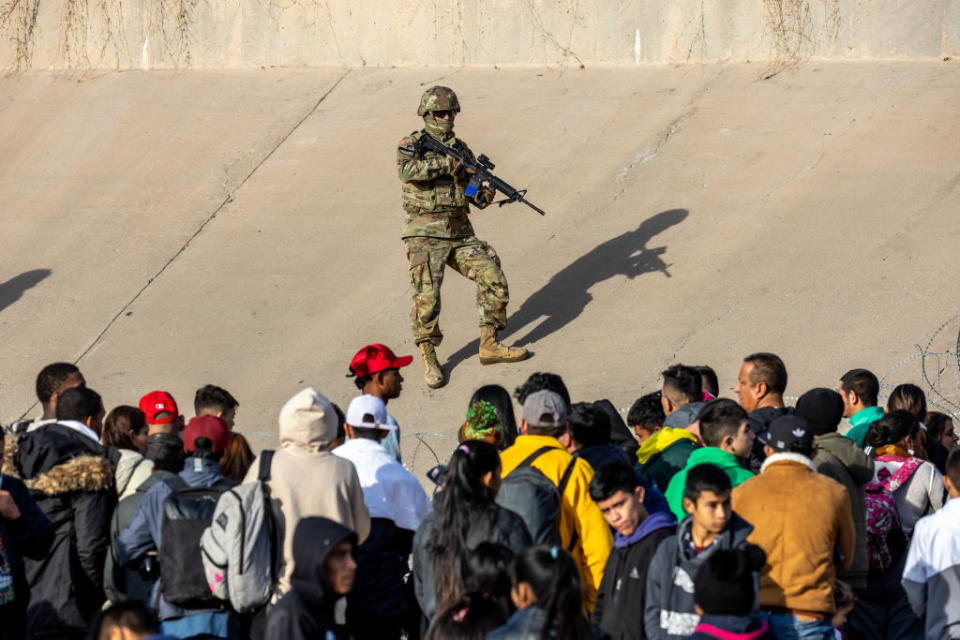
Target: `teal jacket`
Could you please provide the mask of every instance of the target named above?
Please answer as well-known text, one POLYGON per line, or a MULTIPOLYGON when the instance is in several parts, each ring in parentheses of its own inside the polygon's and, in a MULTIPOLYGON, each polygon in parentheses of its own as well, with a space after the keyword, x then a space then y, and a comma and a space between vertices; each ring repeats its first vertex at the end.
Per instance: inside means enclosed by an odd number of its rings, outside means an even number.
POLYGON ((844 435, 849 438, 855 441, 860 448, 863 448, 866 434, 870 426, 875 421, 883 417, 885 413, 883 408, 878 406, 864 408, 852 416, 849 420, 851 427, 844 435))
POLYGON ((688 458, 686 467, 674 475, 670 481, 665 494, 670 509, 677 517, 680 522, 688 515, 683 509, 682 503, 685 483, 688 470, 698 464, 709 463, 720 467, 728 476, 733 488, 755 476, 750 471, 740 466, 738 459, 732 454, 716 447, 703 447, 693 451, 688 458))

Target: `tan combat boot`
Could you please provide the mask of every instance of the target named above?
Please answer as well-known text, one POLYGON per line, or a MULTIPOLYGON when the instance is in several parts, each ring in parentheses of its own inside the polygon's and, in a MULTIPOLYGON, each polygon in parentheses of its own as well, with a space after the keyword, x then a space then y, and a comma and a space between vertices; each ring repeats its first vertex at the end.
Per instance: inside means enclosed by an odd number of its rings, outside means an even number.
POLYGON ((418 345, 421 352, 422 358, 425 366, 424 379, 428 387, 435 389, 444 386, 445 382, 444 376, 436 355, 435 348, 433 344, 429 342, 423 342, 418 345))
POLYGON ((504 345, 498 341, 495 328, 489 325, 481 326, 481 337, 479 349, 479 354, 481 365, 509 362, 516 362, 524 360, 529 357, 529 352, 523 348, 504 345))

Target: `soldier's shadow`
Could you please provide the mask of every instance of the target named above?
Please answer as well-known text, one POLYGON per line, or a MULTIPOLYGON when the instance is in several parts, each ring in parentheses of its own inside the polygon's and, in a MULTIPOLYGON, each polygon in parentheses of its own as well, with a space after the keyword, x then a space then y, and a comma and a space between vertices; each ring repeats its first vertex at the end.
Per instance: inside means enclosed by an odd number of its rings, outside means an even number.
MULTIPOLYGON (((518 345, 530 345, 550 335, 576 319, 593 299, 589 291, 593 285, 618 275, 624 275, 631 279, 646 273, 659 272, 670 278, 669 267, 661 257, 667 250, 666 246, 646 247, 653 237, 686 219, 689 213, 687 209, 672 209, 658 213, 643 221, 635 230, 629 231, 602 243, 557 273, 541 288, 526 299, 519 308, 509 316, 507 330, 499 336, 509 345, 509 335, 518 335, 531 324, 535 326, 514 343, 518 345)), ((475 339, 446 358, 443 367, 448 374, 469 357, 476 355, 480 339, 475 339)))

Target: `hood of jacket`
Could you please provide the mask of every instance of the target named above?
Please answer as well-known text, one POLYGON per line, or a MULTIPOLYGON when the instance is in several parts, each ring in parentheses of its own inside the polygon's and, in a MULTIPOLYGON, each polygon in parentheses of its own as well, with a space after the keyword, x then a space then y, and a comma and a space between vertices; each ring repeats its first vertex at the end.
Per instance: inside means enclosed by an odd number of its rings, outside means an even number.
POLYGON ((703 401, 699 401, 689 403, 667 416, 662 426, 677 428, 685 428, 695 421, 697 416, 705 405, 703 401))
MULTIPOLYGON (((731 520, 727 527, 716 539, 709 549, 733 549, 738 548, 747 543, 747 539, 754 529, 753 525, 746 521, 735 512, 731 512, 731 520)), ((686 561, 684 549, 684 534, 690 530, 692 523, 692 516, 688 515, 677 528, 676 536, 678 557, 686 561)))
POLYGON ((324 568, 326 558, 335 547, 342 542, 347 541, 357 544, 357 536, 352 530, 330 519, 321 517, 305 517, 300 520, 296 527, 293 540, 294 569, 291 578, 291 585, 303 598, 313 601, 326 601, 331 604, 341 596, 332 593, 324 568))
POLYGON ((691 452, 686 467, 688 469, 698 464, 708 463, 716 465, 722 469, 735 468, 742 468, 737 457, 726 451, 716 447, 701 447, 691 452))
POLYGON ((638 462, 642 465, 647 463, 653 456, 669 447, 677 441, 686 439, 698 444, 697 438, 689 431, 685 428, 666 427, 666 425, 654 433, 642 443, 637 451, 637 456, 638 462))
POLYGON ((338 424, 337 414, 329 400, 313 388, 306 388, 294 395, 281 409, 279 417, 279 435, 281 446, 294 447, 314 452, 326 447, 336 436, 338 424))
POLYGON ((846 468, 853 480, 859 484, 863 484, 872 480, 874 475, 874 462, 853 440, 836 432, 832 432, 815 437, 814 446, 815 451, 825 451, 835 458, 846 468))
POLYGON ((642 539, 654 531, 665 528, 671 528, 676 526, 676 521, 671 512, 656 512, 650 514, 647 518, 643 520, 631 536, 624 536, 617 532, 614 535, 614 546, 617 548, 624 548, 642 539))
POLYGON ((98 491, 112 488, 114 481, 114 468, 104 456, 103 449, 87 437, 60 425, 52 424, 22 436, 16 443, 11 474, 22 478, 29 489, 50 496, 77 491, 98 491))

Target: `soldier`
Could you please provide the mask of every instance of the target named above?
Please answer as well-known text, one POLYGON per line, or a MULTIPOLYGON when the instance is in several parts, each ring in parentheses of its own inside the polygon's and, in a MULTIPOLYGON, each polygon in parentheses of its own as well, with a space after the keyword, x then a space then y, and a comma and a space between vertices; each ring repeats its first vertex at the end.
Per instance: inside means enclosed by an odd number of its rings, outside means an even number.
POLYGON ((434 349, 443 341, 439 325, 441 285, 446 264, 475 282, 481 334, 479 356, 482 364, 522 361, 530 355, 526 349, 500 344, 496 332, 506 327, 506 308, 509 300, 508 287, 497 253, 491 246, 476 237, 468 216, 470 203, 482 210, 494 199, 494 190, 486 185, 473 199, 466 196, 467 172, 448 156, 417 148, 417 140, 427 133, 459 152, 463 157, 472 159, 473 155, 465 143, 453 136, 454 119, 460 108, 456 95, 451 89, 436 85, 422 95, 418 113, 424 120, 424 129, 400 140, 397 152, 398 173, 402 184, 402 203, 407 217, 402 236, 409 261, 414 306, 412 313, 414 337, 424 361, 426 385, 434 389, 446 383, 434 349))

